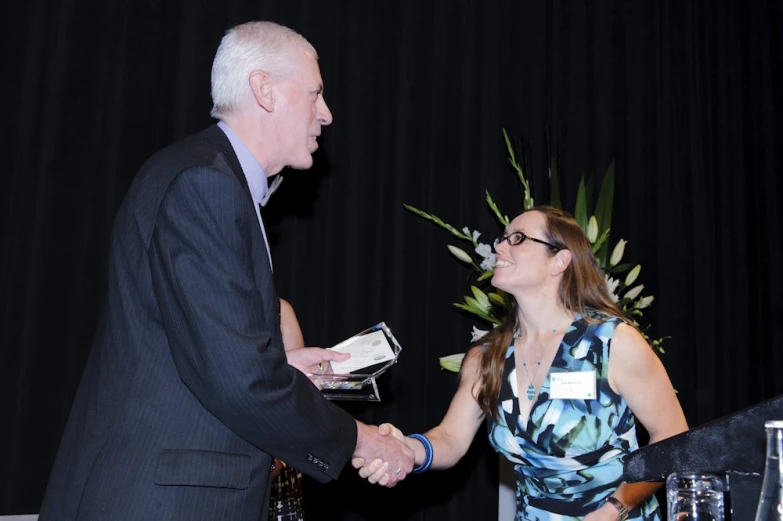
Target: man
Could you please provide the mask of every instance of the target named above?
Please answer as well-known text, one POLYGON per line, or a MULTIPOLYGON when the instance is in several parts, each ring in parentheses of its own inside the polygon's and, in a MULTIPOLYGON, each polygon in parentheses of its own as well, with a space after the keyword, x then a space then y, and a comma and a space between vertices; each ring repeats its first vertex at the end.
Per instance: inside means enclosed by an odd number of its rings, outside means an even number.
POLYGON ((284 352, 269 253, 258 207, 267 187, 267 179, 285 167, 310 168, 321 129, 333 120, 326 103, 315 51, 305 39, 285 26, 256 21, 233 28, 223 37, 212 67, 213 112, 221 122, 154 155, 142 167, 117 215, 111 243, 108 299, 106 309, 71 412, 42 505, 40 520, 266 520, 272 457, 277 457, 322 482, 336 478, 350 457, 386 461, 382 484, 393 486, 412 469, 412 452, 390 436, 378 436, 377 428, 361 424, 325 399, 301 371, 309 372, 339 355, 315 347, 284 352))

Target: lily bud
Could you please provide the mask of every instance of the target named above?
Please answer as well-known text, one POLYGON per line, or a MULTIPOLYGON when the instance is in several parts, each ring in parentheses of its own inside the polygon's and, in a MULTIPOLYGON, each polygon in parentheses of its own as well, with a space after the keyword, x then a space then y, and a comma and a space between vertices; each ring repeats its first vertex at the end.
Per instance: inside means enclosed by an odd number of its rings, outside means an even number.
POLYGON ((610 259, 610 265, 615 266, 619 263, 623 256, 625 247, 627 243, 627 241, 620 239, 613 250, 610 259))
POLYGON ((646 308, 650 306, 654 299, 654 296, 646 296, 641 299, 638 305, 638 309, 642 309, 646 308))
POLYGON ((598 225, 597 220, 595 216, 591 216, 591 217, 588 223, 587 230, 587 236, 590 243, 593 244, 596 242, 598 235, 598 225))
POLYGON ((457 373, 459 372, 465 355, 463 352, 459 354, 454 354, 439 358, 439 362, 442 368, 448 371, 457 373))
POLYGON ((625 280, 625 286, 630 286, 637 278, 640 273, 641 267, 640 265, 637 265, 629 272, 625 280))
POLYGON ((452 254, 458 259, 469 264, 473 263, 472 259, 468 253, 461 249, 452 245, 447 245, 447 247, 452 254))
POLYGON ((635 300, 639 295, 644 288, 644 285, 639 285, 626 292, 626 293, 623 298, 625 298, 631 300, 635 300))
POLYGON ((481 290, 475 286, 471 286, 472 293, 479 307, 483 312, 487 313, 491 311, 492 305, 489 300, 488 296, 481 290))

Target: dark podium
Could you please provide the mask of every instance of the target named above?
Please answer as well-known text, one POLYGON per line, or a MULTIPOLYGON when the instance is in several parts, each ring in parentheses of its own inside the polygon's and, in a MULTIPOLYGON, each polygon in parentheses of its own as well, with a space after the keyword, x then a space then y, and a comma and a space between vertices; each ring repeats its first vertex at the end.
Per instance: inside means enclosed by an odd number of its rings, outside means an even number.
POLYGON ((783 420, 783 395, 781 395, 692 429, 684 433, 640 449, 627 457, 625 464, 625 479, 630 482, 645 481, 664 481, 671 472, 700 472, 714 474, 722 478, 726 487, 725 502, 726 521, 750 521, 754 519, 761 489, 766 459, 766 439, 765 422, 771 420, 783 420))

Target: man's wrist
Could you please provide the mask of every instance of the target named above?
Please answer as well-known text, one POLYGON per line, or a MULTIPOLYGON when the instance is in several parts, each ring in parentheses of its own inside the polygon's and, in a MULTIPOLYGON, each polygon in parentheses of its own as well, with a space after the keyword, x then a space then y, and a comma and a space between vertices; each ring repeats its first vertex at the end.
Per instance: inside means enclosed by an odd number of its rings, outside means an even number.
POLYGON ((357 431, 356 439, 356 443, 354 451, 354 457, 361 457, 361 453, 363 452, 365 443, 365 436, 366 434, 365 429, 366 425, 357 420, 355 420, 356 427, 357 431))

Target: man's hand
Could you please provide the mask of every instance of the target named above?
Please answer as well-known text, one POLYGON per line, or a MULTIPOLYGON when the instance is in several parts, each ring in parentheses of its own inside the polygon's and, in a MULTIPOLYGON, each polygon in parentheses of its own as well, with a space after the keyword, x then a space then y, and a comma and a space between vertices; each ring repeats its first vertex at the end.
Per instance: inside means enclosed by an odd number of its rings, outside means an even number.
POLYGON ((288 364, 299 370, 305 374, 326 374, 331 373, 331 368, 330 361, 336 361, 341 362, 350 358, 350 354, 314 347, 292 349, 285 352, 288 364))
MULTIPOLYGON (((388 471, 388 465, 384 465, 383 461, 379 459, 367 462, 362 458, 355 456, 352 460, 352 466, 359 470, 360 477, 367 480, 372 483, 379 483, 384 476, 388 471)), ((404 443, 410 447, 409 441, 399 429, 390 423, 384 423, 379 426, 377 434, 380 436, 391 436, 404 443)))
MULTIPOLYGON (((354 457, 352 460, 352 466, 357 469, 360 469, 360 476, 363 478, 368 478, 370 474, 375 473, 383 462, 378 460, 369 463, 375 463, 375 465, 367 464, 363 458, 354 457)), ((379 425, 377 434, 380 436, 392 436, 396 439, 410 446, 406 437, 397 427, 390 423, 384 423, 379 425)))
MULTIPOLYGON (((404 479, 413 468, 414 462, 414 452, 404 441, 400 441, 392 432, 393 427, 389 424, 384 424, 383 431, 376 427, 363 424, 357 421, 357 445, 354 454, 354 466, 358 468, 355 462, 371 462, 360 471, 360 475, 367 478, 370 483, 376 483, 391 488, 404 479)), ((402 432, 398 433, 402 438, 402 432)))

